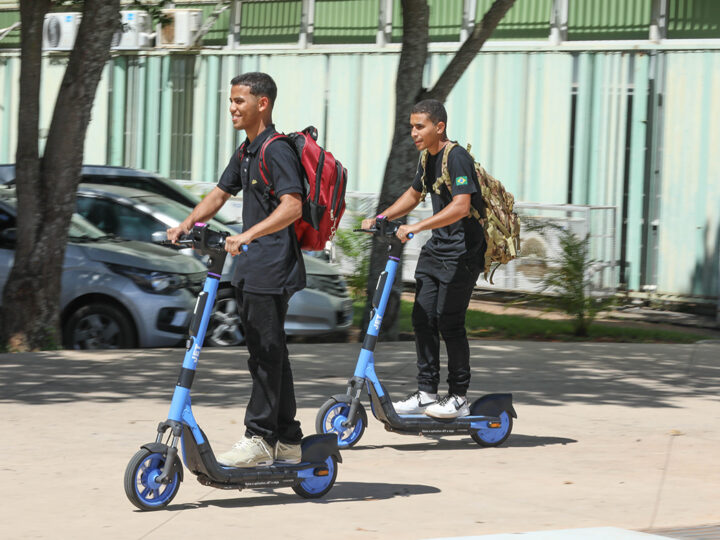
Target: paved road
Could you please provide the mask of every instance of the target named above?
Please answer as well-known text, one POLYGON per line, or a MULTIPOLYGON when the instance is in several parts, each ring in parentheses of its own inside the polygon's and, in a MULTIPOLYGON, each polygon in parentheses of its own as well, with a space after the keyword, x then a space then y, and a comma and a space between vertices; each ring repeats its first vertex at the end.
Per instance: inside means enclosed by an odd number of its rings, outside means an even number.
MULTIPOLYGON (((67 539, 213 538, 418 539, 599 527, 637 531, 720 522, 720 344, 660 345, 472 341, 473 393, 513 391, 518 416, 511 439, 501 448, 481 449, 468 437, 433 439, 389 434, 373 419, 357 449, 345 451, 335 487, 323 500, 307 502, 289 490, 223 491, 201 486, 189 473, 169 509, 157 512, 138 512, 126 499, 122 485, 125 466, 140 444, 154 440, 156 423, 166 417, 183 352, 177 349, 86 353, 69 351, 0 355, 0 416, 4 433, 0 465, 0 537, 67 539)), ((243 410, 249 391, 245 349, 205 349, 193 390, 195 415, 218 451, 241 437, 243 410)), ((306 434, 313 430, 315 412, 329 395, 343 391, 359 349, 359 344, 291 344, 300 414, 306 434)), ((414 388, 415 359, 413 343, 380 343, 377 370, 391 394, 397 397, 414 388)))

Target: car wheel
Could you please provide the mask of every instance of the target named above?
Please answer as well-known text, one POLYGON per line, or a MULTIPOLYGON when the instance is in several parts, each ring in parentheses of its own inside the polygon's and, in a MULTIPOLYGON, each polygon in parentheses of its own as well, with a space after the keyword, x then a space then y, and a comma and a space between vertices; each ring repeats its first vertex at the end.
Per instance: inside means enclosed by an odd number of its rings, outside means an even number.
POLYGON ((218 290, 217 296, 214 308, 212 312, 206 333, 205 343, 212 346, 222 346, 224 347, 241 345, 244 341, 244 334, 236 301, 233 288, 225 288, 218 290))
POLYGON ((63 328, 63 343, 66 348, 73 349, 112 349, 133 348, 137 346, 137 341, 133 324, 128 315, 113 305, 92 303, 82 306, 69 316, 63 328))

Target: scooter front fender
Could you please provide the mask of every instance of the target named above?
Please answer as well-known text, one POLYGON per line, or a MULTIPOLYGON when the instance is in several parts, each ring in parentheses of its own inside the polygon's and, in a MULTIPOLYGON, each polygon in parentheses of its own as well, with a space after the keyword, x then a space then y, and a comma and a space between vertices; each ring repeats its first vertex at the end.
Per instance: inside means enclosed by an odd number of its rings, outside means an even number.
POLYGON ((350 405, 352 401, 352 397, 350 395, 346 394, 337 394, 330 397, 333 399, 338 403, 346 403, 350 405))
MULTIPOLYGON (((153 453, 158 453, 166 457, 168 450, 168 446, 162 443, 154 442, 142 445, 141 448, 145 449, 153 453)), ((173 472, 178 472, 180 481, 184 481, 184 470, 179 458, 173 465, 173 472)))

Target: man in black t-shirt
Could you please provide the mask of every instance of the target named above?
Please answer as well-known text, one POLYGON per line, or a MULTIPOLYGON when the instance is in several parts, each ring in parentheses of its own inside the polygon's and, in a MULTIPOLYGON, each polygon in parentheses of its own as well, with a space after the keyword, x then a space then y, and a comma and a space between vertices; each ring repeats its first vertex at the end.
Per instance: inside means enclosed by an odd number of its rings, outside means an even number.
POLYGON ((276 85, 269 75, 262 73, 246 73, 231 80, 230 111, 234 128, 245 131, 247 138, 231 158, 217 185, 179 226, 168 230, 168 238, 175 243, 182 234, 187 234, 195 222, 204 222, 214 216, 231 196, 243 191, 243 233, 226 238, 226 251, 236 257, 245 244, 250 248, 240 256, 232 279, 250 356, 248 363, 253 386, 245 417, 246 435, 227 452, 217 456, 218 462, 226 466, 249 467, 300 462, 302 433, 299 422, 295 419, 296 409, 293 380, 286 344, 284 325, 289 299, 293 293, 305 287, 305 272, 303 260, 292 224, 302 215, 303 175, 299 159, 289 144, 280 140, 268 144, 265 149, 263 171, 259 165, 259 152, 264 142, 276 133, 272 120, 272 110, 277 93, 276 85))
MULTIPOLYGON (((433 215, 419 222, 399 227, 397 237, 405 243, 408 234, 431 229, 433 235, 422 248, 415 271, 416 289, 412 318, 417 352, 418 390, 392 405, 399 414, 423 413, 438 418, 452 418, 469 415, 466 395, 470 379, 469 348, 465 327, 465 317, 471 294, 484 264, 485 238, 480 222, 469 215, 471 205, 479 210, 483 207, 473 159, 467 151, 459 146, 452 147, 447 157, 447 167, 451 182, 451 189, 442 181, 437 194, 432 187, 442 175, 442 160, 449 141, 446 134, 447 116, 444 106, 438 100, 424 100, 414 105, 410 118, 412 137, 419 151, 428 151, 426 163, 420 162, 412 186, 378 217, 396 219, 406 215, 420 203, 423 190, 431 194, 433 215), (448 394, 438 400, 440 337, 445 341, 448 357, 448 394)), ((373 227, 377 218, 363 220, 363 228, 373 227)))

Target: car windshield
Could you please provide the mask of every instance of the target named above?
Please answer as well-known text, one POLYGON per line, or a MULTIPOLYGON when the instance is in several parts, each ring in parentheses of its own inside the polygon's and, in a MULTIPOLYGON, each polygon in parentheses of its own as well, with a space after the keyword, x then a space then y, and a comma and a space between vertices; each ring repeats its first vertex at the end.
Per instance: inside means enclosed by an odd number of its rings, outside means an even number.
POLYGON ((108 235, 98 228, 93 225, 88 221, 77 214, 73 214, 70 225, 69 232, 69 238, 72 240, 98 240, 108 238, 108 235))
MULTIPOLYGON (((188 216, 188 208, 180 203, 167 198, 147 195, 149 196, 139 196, 134 198, 137 202, 150 208, 155 213, 163 214, 180 223, 188 216)), ((227 232, 234 235, 234 231, 215 219, 211 219, 209 223, 212 227, 221 232, 227 232)))

